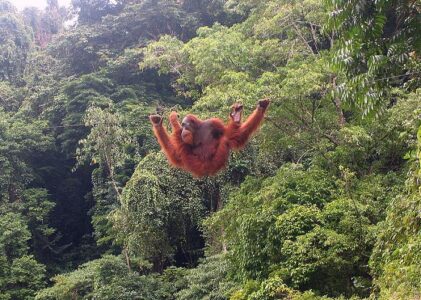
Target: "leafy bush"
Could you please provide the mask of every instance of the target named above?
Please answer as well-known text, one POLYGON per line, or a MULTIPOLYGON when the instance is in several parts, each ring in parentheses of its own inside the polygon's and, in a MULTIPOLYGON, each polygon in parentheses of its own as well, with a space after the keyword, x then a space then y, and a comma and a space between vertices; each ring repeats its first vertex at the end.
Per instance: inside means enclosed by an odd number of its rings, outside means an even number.
POLYGON ((76 297, 82 299, 140 299, 147 300, 170 299, 171 291, 168 285, 163 282, 157 275, 141 275, 136 272, 130 271, 122 258, 109 255, 96 260, 91 261, 83 265, 75 271, 65 274, 58 275, 53 278, 54 285, 39 292, 35 299, 44 300, 74 299, 76 297))

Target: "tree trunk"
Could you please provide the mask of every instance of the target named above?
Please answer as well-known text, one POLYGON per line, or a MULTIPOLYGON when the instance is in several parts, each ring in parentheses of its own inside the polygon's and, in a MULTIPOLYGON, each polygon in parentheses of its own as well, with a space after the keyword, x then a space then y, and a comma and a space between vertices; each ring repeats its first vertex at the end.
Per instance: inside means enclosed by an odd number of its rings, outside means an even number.
MULTIPOLYGON (((333 100, 336 110, 338 117, 338 123, 341 129, 344 126, 346 122, 341 106, 341 102, 340 98, 336 95, 335 95, 333 100)), ((335 75, 332 79, 332 86, 335 91, 336 89, 336 77, 335 75)))
POLYGON ((128 252, 129 252, 127 247, 126 246, 123 250, 124 255, 126 260, 126 264, 129 271, 131 271, 130 257, 129 256, 128 252))
MULTIPOLYGON (((223 202, 220 193, 220 189, 219 185, 216 185, 215 196, 216 194, 216 210, 214 211, 218 211, 221 210, 223 206, 223 202)), ((221 245, 223 253, 226 253, 227 251, 227 246, 225 240, 225 232, 224 227, 222 224, 221 226, 220 232, 221 236, 221 245)))

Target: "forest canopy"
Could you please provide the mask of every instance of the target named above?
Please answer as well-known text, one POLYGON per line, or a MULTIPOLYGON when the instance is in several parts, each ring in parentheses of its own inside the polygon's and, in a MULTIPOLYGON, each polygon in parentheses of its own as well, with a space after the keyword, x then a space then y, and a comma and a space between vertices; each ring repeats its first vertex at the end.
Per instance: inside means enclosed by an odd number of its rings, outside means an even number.
POLYGON ((68 8, 60 6, 57 0, 47 0, 46 9, 29 7, 19 12, 10 1, 0 0, 0 300, 29 299, 114 299, 177 300, 187 299, 238 300, 419 299, 421 295, 421 6, 419 1, 407 0, 99 0, 73 0, 68 8), (271 100, 263 125, 244 150, 231 153, 228 165, 216 176, 197 178, 183 171, 170 167, 153 134, 148 115, 159 113, 167 126, 169 113, 175 110, 181 117, 191 113, 203 118, 217 117, 227 120, 231 105, 240 100, 248 116, 262 97, 271 100))

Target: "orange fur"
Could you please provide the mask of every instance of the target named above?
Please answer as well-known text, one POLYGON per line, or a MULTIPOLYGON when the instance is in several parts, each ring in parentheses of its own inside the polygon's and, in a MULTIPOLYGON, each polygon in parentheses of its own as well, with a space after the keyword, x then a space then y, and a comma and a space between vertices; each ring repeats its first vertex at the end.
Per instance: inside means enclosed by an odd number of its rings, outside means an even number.
POLYGON ((250 138, 252 134, 256 131, 264 119, 264 115, 269 102, 267 99, 259 101, 259 105, 243 124, 241 121, 241 114, 242 106, 237 105, 233 108, 233 112, 239 111, 239 121, 234 121, 233 115, 226 126, 220 119, 214 118, 202 121, 193 115, 186 116, 185 120, 194 122, 194 130, 191 128, 186 129, 179 123, 177 113, 173 111, 169 118, 172 129, 171 136, 162 125, 162 121, 157 123, 153 121, 153 115, 151 118, 154 133, 163 151, 171 164, 175 167, 183 169, 198 177, 213 175, 225 167, 229 157, 230 149, 237 150, 242 149, 250 138))

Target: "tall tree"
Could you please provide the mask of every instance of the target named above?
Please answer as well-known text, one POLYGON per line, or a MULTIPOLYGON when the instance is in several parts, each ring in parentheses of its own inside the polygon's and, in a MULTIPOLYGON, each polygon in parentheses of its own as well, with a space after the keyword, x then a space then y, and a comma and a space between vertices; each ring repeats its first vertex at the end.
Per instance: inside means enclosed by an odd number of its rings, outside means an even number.
POLYGON ((27 26, 26 27, 21 16, 17 13, 15 8, 8 1, 2 0, 0 2, 0 80, 5 80, 18 85, 22 85, 23 83, 22 76, 25 69, 27 57, 32 45, 31 32, 27 26))

